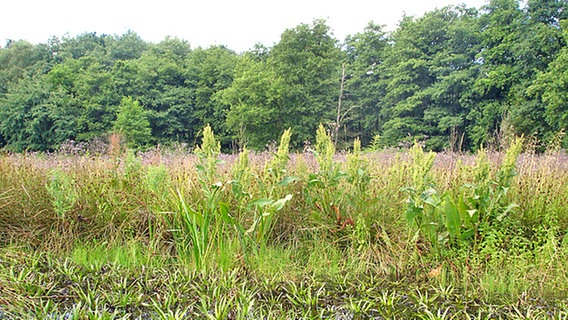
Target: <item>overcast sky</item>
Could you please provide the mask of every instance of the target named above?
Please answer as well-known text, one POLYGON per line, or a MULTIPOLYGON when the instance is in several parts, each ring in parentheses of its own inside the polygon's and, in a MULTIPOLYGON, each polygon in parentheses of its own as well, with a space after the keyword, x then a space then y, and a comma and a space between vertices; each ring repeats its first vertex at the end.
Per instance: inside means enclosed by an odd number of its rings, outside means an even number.
POLYGON ((87 32, 95 32, 99 34, 122 34, 130 29, 147 41, 159 42, 168 35, 189 41, 192 47, 207 47, 214 44, 222 44, 239 52, 249 49, 257 42, 270 46, 279 41, 281 33, 288 28, 292 28, 301 23, 309 23, 318 18, 324 18, 332 29, 337 39, 342 40, 348 35, 362 31, 370 21, 387 26, 387 30, 394 30, 403 15, 421 16, 424 12, 450 5, 465 3, 468 7, 481 7, 487 0, 351 0, 347 1, 329 0, 294 0, 280 1, 258 0, 162 0, 158 1, 132 0, 100 0, 96 1, 74 0, 8 0, 2 2, 0 20, 0 45, 4 46, 7 39, 16 40, 24 39, 33 43, 45 42, 52 36, 60 37, 64 35, 74 36, 87 32))

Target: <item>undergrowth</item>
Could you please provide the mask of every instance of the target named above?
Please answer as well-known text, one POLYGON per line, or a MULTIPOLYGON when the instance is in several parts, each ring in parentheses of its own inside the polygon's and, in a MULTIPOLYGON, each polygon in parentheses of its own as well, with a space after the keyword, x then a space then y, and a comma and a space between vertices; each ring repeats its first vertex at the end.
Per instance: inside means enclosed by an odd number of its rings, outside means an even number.
POLYGON ((13 154, 0 156, 0 319, 41 318, 66 319, 107 319, 128 318, 157 319, 207 318, 218 319, 297 318, 418 318, 422 319, 539 318, 566 319, 568 287, 568 159, 561 153, 538 155, 521 153, 522 140, 516 141, 504 155, 481 150, 475 155, 425 153, 418 145, 408 151, 363 152, 357 139, 349 154, 338 153, 323 126, 318 129, 315 149, 308 153, 289 154, 290 130, 285 131, 275 154, 254 154, 245 149, 238 155, 221 155, 211 128, 203 130, 203 141, 193 153, 156 151, 136 154, 132 151, 95 156, 13 154))

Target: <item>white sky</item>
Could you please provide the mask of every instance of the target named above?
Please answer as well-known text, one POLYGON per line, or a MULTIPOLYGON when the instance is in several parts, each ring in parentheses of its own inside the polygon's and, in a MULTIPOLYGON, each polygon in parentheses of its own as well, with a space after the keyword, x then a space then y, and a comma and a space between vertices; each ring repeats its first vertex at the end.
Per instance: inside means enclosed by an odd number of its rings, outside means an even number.
POLYGON ((66 35, 73 36, 87 32, 95 32, 101 34, 119 35, 129 30, 133 31, 146 41, 159 42, 167 36, 177 37, 188 41, 192 47, 207 47, 214 44, 222 44, 238 52, 248 50, 257 42, 270 46, 279 41, 281 33, 288 28, 292 28, 301 23, 309 23, 318 18, 324 18, 332 29, 337 39, 344 40, 345 36, 361 32, 370 21, 387 26, 387 30, 395 29, 403 14, 420 16, 425 12, 448 5, 464 3, 469 7, 480 8, 487 0, 324 0, 293 0, 281 1, 259 0, 162 0, 158 1, 134 0, 100 0, 96 1, 74 0, 4 0, 1 5, 0 26, 0 46, 4 46, 7 39, 16 40, 22 39, 35 43, 45 42, 52 36, 60 37, 66 35))

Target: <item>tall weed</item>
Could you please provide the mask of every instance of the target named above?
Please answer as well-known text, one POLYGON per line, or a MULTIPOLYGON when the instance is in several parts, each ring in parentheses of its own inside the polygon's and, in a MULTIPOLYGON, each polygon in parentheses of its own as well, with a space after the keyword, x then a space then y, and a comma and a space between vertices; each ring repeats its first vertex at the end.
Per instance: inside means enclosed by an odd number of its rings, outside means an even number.
POLYGON ((74 206, 77 200, 77 195, 74 180, 71 176, 59 168, 51 170, 49 182, 46 184, 46 188, 50 196, 54 211, 61 220, 66 222, 67 214, 74 206))
POLYGON ((369 173, 368 162, 363 156, 361 150, 361 143, 359 139, 355 139, 352 152, 347 154, 346 167, 347 180, 349 184, 348 202, 350 207, 354 212, 353 216, 354 222, 354 230, 352 236, 353 241, 358 251, 363 250, 371 241, 371 226, 375 223, 372 219, 376 217, 372 214, 376 200, 369 193, 369 189, 371 178, 369 173))
POLYGON ((289 160, 289 147, 291 132, 289 128, 283 132, 277 151, 266 165, 262 176, 253 173, 248 166, 248 154, 246 149, 241 152, 238 161, 233 170, 233 192, 237 199, 246 199, 250 201, 239 202, 239 209, 249 214, 253 213, 251 217, 246 216, 240 221, 230 216, 226 204, 223 208, 223 216, 226 222, 233 226, 239 237, 245 256, 250 250, 257 257, 265 250, 272 231, 277 220, 277 215, 292 198, 292 194, 287 194, 280 198, 280 190, 298 179, 287 175, 286 166, 289 160), (259 189, 255 192, 257 196, 243 190, 242 185, 250 186, 250 178, 255 178, 259 189), (244 226, 246 221, 250 223, 249 227, 244 226))
POLYGON ((206 262, 214 247, 216 239, 219 245, 223 245, 221 231, 220 219, 216 219, 222 194, 226 184, 217 180, 216 169, 221 162, 218 158, 220 151, 220 144, 215 138, 210 126, 206 126, 203 131, 203 143, 194 150, 198 157, 197 169, 199 182, 201 186, 201 199, 194 206, 186 201, 186 196, 178 189, 175 196, 176 212, 169 216, 169 221, 175 241, 178 254, 183 258, 191 257, 197 269, 202 270, 206 269, 206 262))
POLYGON ((315 173, 310 173, 308 176, 307 187, 304 191, 304 197, 312 206, 312 216, 317 224, 331 227, 330 231, 336 231, 339 229, 344 229, 348 224, 353 226, 353 222, 351 218, 344 217, 343 203, 345 190, 339 186, 348 175, 341 171, 341 163, 334 161, 335 147, 330 135, 326 131, 323 125, 320 125, 317 131, 315 150, 312 151, 320 169, 315 173))
POLYGON ((511 186, 512 180, 516 173, 516 162, 522 147, 522 139, 518 138, 508 149, 502 163, 493 177, 491 173, 491 165, 484 150, 479 151, 473 171, 474 179, 472 183, 463 184, 457 197, 450 192, 440 193, 429 172, 434 164, 434 153, 425 154, 419 146, 414 147, 411 152, 414 163, 412 168, 413 186, 404 188, 409 195, 406 216, 408 222, 416 227, 419 234, 425 237, 435 251, 439 253, 451 245, 472 245, 477 251, 479 243, 483 242, 489 230, 496 228, 517 205, 508 201, 507 194, 511 186))

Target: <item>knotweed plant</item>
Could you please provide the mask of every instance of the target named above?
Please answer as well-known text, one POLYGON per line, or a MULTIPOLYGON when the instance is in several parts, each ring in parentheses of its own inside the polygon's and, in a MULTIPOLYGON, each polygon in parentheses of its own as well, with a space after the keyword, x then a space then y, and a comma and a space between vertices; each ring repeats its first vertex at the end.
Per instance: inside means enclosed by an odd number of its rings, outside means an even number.
POLYGON ((329 175, 330 178, 333 177, 338 168, 333 159, 336 150, 330 135, 327 132, 321 123, 316 133, 316 137, 315 156, 319 166, 319 173, 329 175))
POLYGON ((217 174, 216 170, 218 165, 223 162, 218 158, 220 154, 220 142, 216 140, 213 132, 210 126, 208 124, 203 130, 203 137, 202 144, 196 147, 195 152, 199 159, 199 163, 197 166, 198 173, 200 173, 200 182, 206 186, 204 187, 209 187, 217 182, 217 174))
POLYGON ((287 129, 282 134, 278 148, 272 159, 267 164, 264 170, 264 176, 259 181, 260 183, 262 196, 249 203, 249 207, 255 214, 252 225, 246 232, 251 234, 261 249, 265 248, 269 237, 277 218, 277 212, 283 209, 285 204, 293 198, 291 194, 282 195, 279 191, 287 185, 297 180, 297 178, 287 175, 286 167, 289 161, 289 150, 291 135, 291 129, 287 129))
POLYGON ((368 162, 363 156, 361 150, 361 143, 358 138, 354 140, 353 150, 347 155, 346 164, 347 181, 352 185, 356 192, 356 195, 364 197, 367 191, 369 186, 370 178, 368 170, 368 162))
POLYGON ((485 238, 487 231, 500 225, 499 229, 503 227, 502 222, 511 211, 519 205, 508 200, 507 194, 511 186, 512 180, 516 173, 516 162, 522 148, 522 138, 517 138, 506 151, 505 158, 494 175, 491 170, 491 164, 485 149, 480 149, 476 158, 476 165, 472 168, 473 181, 462 186, 457 196, 449 194, 445 195, 444 207, 447 230, 453 242, 467 245, 472 244, 476 247, 485 238))
POLYGON ((240 153, 232 168, 232 177, 231 186, 232 192, 238 204, 241 205, 246 199, 251 197, 250 190, 254 176, 252 169, 250 165, 249 152, 245 147, 240 153))

